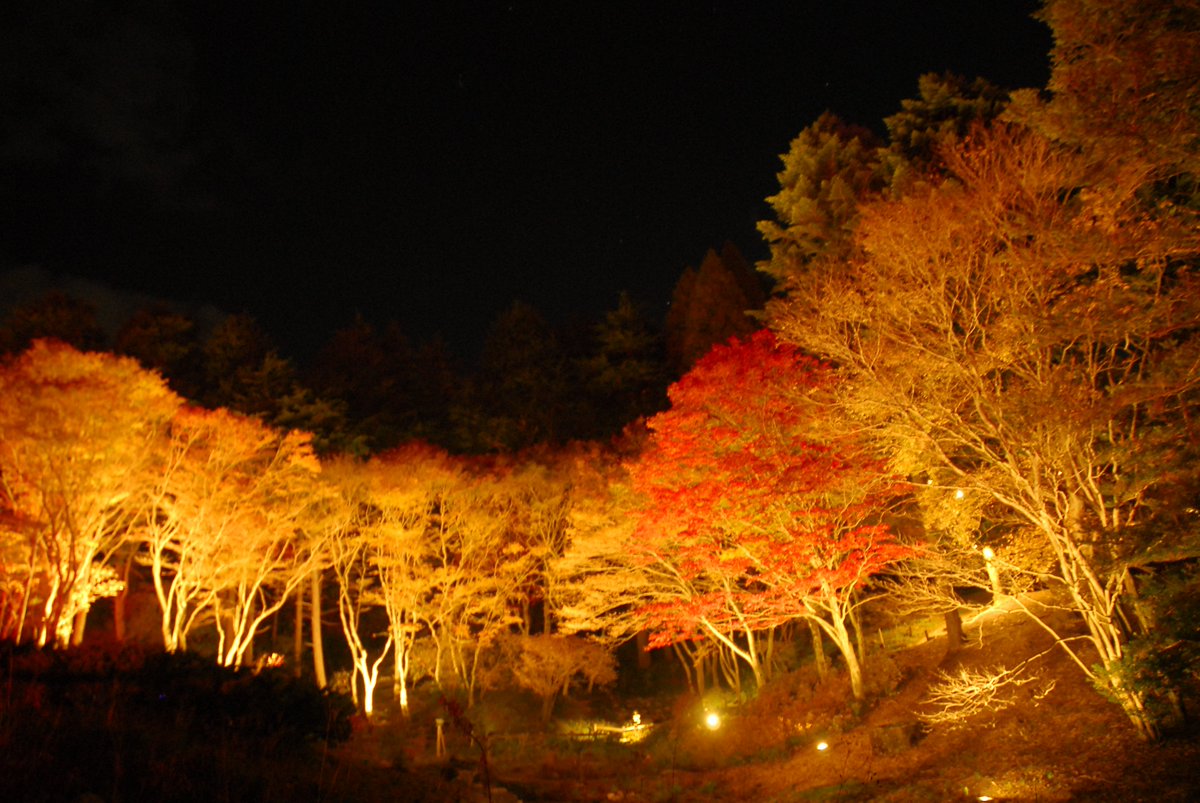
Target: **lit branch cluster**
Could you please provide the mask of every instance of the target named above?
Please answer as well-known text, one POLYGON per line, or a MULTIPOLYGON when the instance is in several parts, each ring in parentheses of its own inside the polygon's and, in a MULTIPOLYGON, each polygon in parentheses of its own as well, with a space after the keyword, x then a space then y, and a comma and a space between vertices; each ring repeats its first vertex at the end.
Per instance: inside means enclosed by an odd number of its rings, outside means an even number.
MULTIPOLYGON (((1028 660, 1011 668, 998 667, 979 669, 960 667, 956 672, 938 672, 939 680, 931 684, 929 693, 923 702, 933 707, 934 711, 918 713, 918 717, 927 724, 948 726, 952 728, 964 726, 970 719, 985 712, 999 712, 1016 703, 1015 689, 1040 679, 1039 675, 1023 674, 1028 660)), ((1055 685, 1053 680, 1036 695, 1040 699, 1051 691, 1055 685)))

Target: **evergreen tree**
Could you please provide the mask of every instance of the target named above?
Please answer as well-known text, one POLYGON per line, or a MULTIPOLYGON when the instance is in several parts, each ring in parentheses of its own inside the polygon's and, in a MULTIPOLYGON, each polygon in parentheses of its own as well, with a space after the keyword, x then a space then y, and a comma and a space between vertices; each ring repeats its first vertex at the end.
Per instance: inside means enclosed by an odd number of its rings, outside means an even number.
POLYGON ((387 323, 381 331, 358 316, 351 324, 337 331, 317 354, 306 374, 308 384, 317 396, 337 401, 345 407, 349 430, 354 438, 372 453, 381 453, 406 441, 421 440, 446 445, 448 438, 448 411, 458 382, 445 343, 436 340, 425 344, 413 344, 395 321, 387 323))
POLYGON ((776 220, 759 222, 759 229, 771 247, 773 257, 761 268, 782 286, 808 261, 823 254, 844 252, 855 222, 858 204, 862 199, 879 193, 884 185, 879 157, 879 142, 869 130, 847 124, 831 113, 825 113, 792 141, 788 153, 781 156, 785 169, 778 174, 780 192, 766 199, 775 212, 776 220))
POLYGON ((616 308, 606 313, 601 321, 593 326, 593 351, 581 360, 578 369, 595 417, 591 431, 584 434, 594 437, 610 437, 634 420, 656 413, 665 406, 666 371, 661 333, 654 331, 641 308, 635 304, 627 293, 621 293, 616 308))
POLYGON ((294 363, 277 352, 268 335, 253 318, 245 313, 228 317, 214 329, 201 348, 204 383, 200 401, 208 408, 224 408, 255 417, 267 424, 286 430, 297 429, 312 433, 314 447, 319 454, 339 449, 360 452, 364 449, 346 433, 344 411, 339 401, 319 398, 300 382, 294 363))
POLYGON ((759 281, 735 246, 728 242, 719 254, 710 248, 698 270, 687 267, 676 284, 665 323, 666 343, 669 367, 673 375, 682 374, 714 346, 734 336, 745 336, 759 327, 750 313, 761 309, 765 301, 765 294, 759 281))
POLYGON ((202 385, 200 343, 195 320, 162 304, 137 309, 116 333, 114 351, 135 358, 146 368, 156 371, 167 379, 173 390, 186 398, 197 399, 202 385))
POLYGON ((1008 104, 1008 93, 981 77, 971 81, 951 73, 937 74, 929 73, 921 76, 918 81, 918 97, 901 101, 901 111, 884 119, 889 135, 889 144, 880 157, 893 194, 903 194, 910 184, 945 168, 939 150, 952 141, 966 138, 973 126, 984 125, 1000 116, 1008 104))
POLYGON ((479 373, 467 386, 455 414, 459 446, 468 451, 515 451, 535 444, 557 442, 562 436, 567 411, 569 380, 568 366, 556 336, 549 324, 535 308, 523 302, 516 302, 497 317, 486 338, 479 373))

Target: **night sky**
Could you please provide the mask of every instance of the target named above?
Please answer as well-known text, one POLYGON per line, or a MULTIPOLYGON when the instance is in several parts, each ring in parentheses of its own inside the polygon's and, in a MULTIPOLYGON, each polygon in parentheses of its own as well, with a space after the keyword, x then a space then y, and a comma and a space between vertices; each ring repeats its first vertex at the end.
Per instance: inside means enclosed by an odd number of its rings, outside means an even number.
POLYGON ((770 214, 763 199, 777 189, 778 158, 795 135, 826 109, 879 130, 925 72, 948 70, 1013 88, 1045 85, 1050 44, 1048 29, 1029 17, 1037 3, 994 0, 879 2, 576 2, 401 2, 173 2, 141 0, 120 15, 90 2, 20 1, 0 10, 0 270, 39 265, 49 274, 99 280, 119 290, 252 313, 290 353, 304 354, 358 313, 377 323, 396 318, 415 338, 440 333, 460 351, 470 352, 496 313, 521 298, 559 322, 613 308, 622 289, 662 312, 681 270, 730 239, 753 261, 766 256, 754 223, 770 214))

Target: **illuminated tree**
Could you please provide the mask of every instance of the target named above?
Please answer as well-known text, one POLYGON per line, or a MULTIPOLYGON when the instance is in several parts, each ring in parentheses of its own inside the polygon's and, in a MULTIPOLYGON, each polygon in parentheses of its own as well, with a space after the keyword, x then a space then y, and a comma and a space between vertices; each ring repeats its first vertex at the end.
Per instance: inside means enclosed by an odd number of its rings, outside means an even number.
POLYGON ((868 129, 847 123, 828 111, 799 133, 782 158, 783 170, 777 175, 781 190, 767 199, 775 212, 776 220, 759 222, 759 230, 771 245, 773 258, 759 267, 784 288, 792 275, 812 260, 846 258, 850 251, 860 205, 885 195, 901 196, 946 171, 939 154, 942 146, 967 136, 972 126, 992 121, 1006 109, 1008 94, 983 79, 968 80, 951 74, 927 74, 919 77, 917 97, 901 100, 901 110, 885 119, 889 137, 884 144, 868 129))
POLYGON ((186 648, 188 631, 203 617, 210 617, 218 632, 218 661, 225 665, 241 665, 261 624, 278 610, 319 561, 319 549, 311 541, 320 535, 315 528, 305 529, 312 506, 319 504, 324 492, 317 481, 320 469, 305 433, 281 433, 252 418, 221 409, 210 411, 195 408, 181 411, 171 425, 170 444, 159 467, 161 473, 150 494, 145 561, 149 565, 161 609, 164 644, 170 650, 186 648))
POLYGON ((556 701, 560 695, 566 696, 573 680, 582 678, 590 691, 597 685, 604 686, 616 680, 616 657, 600 644, 582 637, 544 634, 513 636, 502 640, 501 660, 506 671, 519 686, 528 690, 539 697, 542 703, 541 716, 544 723, 549 721, 556 701))
POLYGON ((1002 514, 997 520, 990 499, 953 484, 942 485, 927 477, 924 483, 912 483, 898 526, 913 531, 910 540, 920 540, 922 545, 913 556, 891 569, 883 584, 888 600, 885 612, 898 620, 914 615, 942 614, 945 621, 948 650, 954 651, 964 642, 963 614, 981 611, 990 595, 990 605, 1000 604, 1008 597, 1030 589, 1053 566, 1053 557, 1021 528, 1013 528, 1002 514))
POLYGON ((523 633, 528 636, 532 628, 530 609, 533 603, 540 602, 542 611, 542 632, 549 633, 554 630, 553 613, 556 607, 557 577, 550 569, 551 563, 564 553, 569 541, 569 515, 575 501, 574 470, 576 461, 587 460, 588 449, 584 445, 552 450, 544 449, 522 454, 517 465, 504 467, 500 477, 514 504, 512 524, 513 534, 525 547, 527 556, 534 562, 529 586, 522 604, 523 633))
MULTIPOLYGON (((331 471, 344 493, 330 498, 325 517, 325 527, 330 536, 326 541, 327 554, 337 581, 339 618, 355 672, 363 687, 362 709, 369 718, 374 712, 374 694, 378 681, 380 668, 393 646, 394 640, 391 628, 382 627, 386 638, 372 658, 372 644, 378 641, 375 633, 367 632, 371 612, 383 609, 383 595, 374 561, 375 544, 370 533, 356 525, 370 513, 361 510, 356 498, 354 477, 359 467, 343 461, 331 471)), ((353 700, 358 703, 358 681, 352 684, 353 700)))
POLYGON ((21 640, 29 623, 38 644, 80 642, 90 605, 97 597, 114 595, 119 587, 109 561, 127 539, 129 525, 138 503, 136 496, 166 423, 180 402, 157 375, 141 369, 134 360, 96 353, 84 353, 55 341, 36 341, 26 352, 0 365, 0 501, 8 553, 18 553, 19 560, 4 565, 9 636, 21 640))
POLYGON ((1119 702, 1143 735, 1154 738, 1159 729, 1146 692, 1136 689, 1124 655, 1139 626, 1120 613, 1129 569, 1166 554, 1194 553, 1196 540, 1187 530, 1139 530, 1139 524, 1154 521, 1175 485, 1193 487, 1196 398, 1198 289, 1191 265, 1200 249, 1193 219, 1175 209, 1145 205, 1137 192, 1153 174, 1137 163, 1096 162, 1021 129, 998 125, 943 155, 954 179, 899 201, 875 203, 862 210, 854 263, 811 263, 794 281, 787 301, 776 309, 776 325, 784 337, 840 366, 840 406, 870 432, 898 472, 978 496, 1041 540, 1056 562, 1056 573, 1039 579, 1060 585, 1086 624, 1099 665, 1063 642, 1081 669, 1119 702))
POLYGON ((443 666, 447 661, 455 679, 466 689, 469 703, 475 700, 482 657, 498 637, 521 625, 520 605, 538 566, 536 559, 528 555, 513 526, 514 501, 502 478, 491 475, 484 466, 454 463, 444 458, 412 465, 432 493, 434 515, 428 533, 429 547, 432 557, 431 589, 419 617, 429 627, 436 651, 435 678, 444 683, 443 666))
POLYGON ((1200 132, 1196 124, 1200 70, 1200 11, 1193 2, 1170 0, 1047 0, 1038 16, 1049 25, 1054 36, 1048 94, 1026 89, 1015 94, 1011 117, 1032 125, 1050 139, 1094 153, 1098 160, 1114 160, 1151 169, 1164 187, 1195 204, 1200 166, 1200 132))
POLYGON ((1037 701, 1043 698, 1056 686, 1056 681, 1043 682, 1038 674, 1025 671, 1029 664, 1050 650, 1046 650, 1012 667, 1000 667, 977 669, 959 666, 954 672, 938 671, 936 679, 923 702, 928 708, 917 715, 923 722, 934 726, 961 727, 977 715, 1004 710, 1017 702, 1017 689, 1031 682, 1038 682, 1040 688, 1033 691, 1031 696, 1037 701))
POLYGON ((653 630, 651 644, 662 646, 703 636, 713 639, 747 663, 760 686, 769 672, 760 641, 762 632, 804 616, 822 629, 845 657, 855 697, 864 696, 860 663, 847 622, 862 601, 861 590, 873 575, 912 551, 898 544, 880 521, 892 494, 892 483, 823 410, 819 395, 829 390, 833 374, 762 331, 747 340, 716 347, 670 390, 671 409, 651 419, 652 446, 631 468, 633 489, 646 497, 638 511, 635 541, 648 561, 671 575, 678 590, 676 599, 647 606, 644 612, 653 630))
POLYGON ((880 155, 892 195, 900 195, 917 183, 944 172, 945 166, 941 160, 941 150, 949 144, 967 137, 972 128, 988 124, 1002 113, 1008 105, 1008 93, 984 79, 976 78, 971 81, 951 73, 937 74, 929 73, 918 78, 918 97, 901 100, 901 110, 884 119, 890 141, 880 155))
POLYGON ((553 588, 552 611, 559 633, 586 635, 612 649, 634 638, 646 626, 641 611, 651 603, 671 598, 670 577, 662 577, 633 550, 634 523, 631 513, 635 506, 629 488, 629 477, 618 453, 600 450, 591 458, 575 466, 573 488, 574 501, 569 511, 567 525, 567 545, 562 554, 551 559, 547 567, 549 583, 553 588))
MULTIPOLYGON (((326 474, 341 492, 337 505, 346 511, 346 519, 335 539, 346 543, 335 545, 335 564, 353 559, 353 573, 338 569, 344 604, 360 607, 367 601, 385 613, 388 644, 393 648, 393 695, 405 714, 408 710, 408 690, 411 679, 413 646, 422 627, 419 616, 427 607, 435 589, 430 534, 435 518, 436 471, 433 466, 445 466, 446 456, 428 447, 412 444, 362 464, 339 460, 328 467, 326 474)), ((357 616, 351 621, 342 616, 348 640, 357 640, 357 649, 364 652, 357 616)))
POLYGON ((260 626, 280 609, 288 597, 321 561, 320 532, 308 527, 311 506, 318 503, 325 489, 316 482, 321 468, 311 448, 311 435, 295 431, 284 434, 262 426, 257 453, 238 473, 237 480, 242 487, 243 511, 238 526, 231 531, 220 556, 222 567, 217 576, 225 581, 214 603, 220 661, 226 665, 241 666, 260 626))
POLYGON ((157 475, 146 491, 146 509, 141 537, 143 548, 141 559, 149 569, 161 613, 161 632, 164 648, 169 652, 187 649, 187 638, 193 627, 206 615, 211 615, 211 607, 219 587, 212 580, 219 570, 219 545, 227 528, 234 525, 227 497, 238 490, 224 482, 242 457, 243 443, 236 437, 222 437, 223 424, 236 425, 234 417, 222 411, 213 413, 197 408, 183 408, 173 418, 164 447, 159 451, 157 475))
POLYGON ((97 321, 95 305, 78 299, 59 290, 52 290, 39 298, 11 309, 0 327, 0 353, 13 354, 24 351, 37 339, 50 339, 65 343, 79 350, 86 351, 98 350, 104 346, 105 336, 97 321))

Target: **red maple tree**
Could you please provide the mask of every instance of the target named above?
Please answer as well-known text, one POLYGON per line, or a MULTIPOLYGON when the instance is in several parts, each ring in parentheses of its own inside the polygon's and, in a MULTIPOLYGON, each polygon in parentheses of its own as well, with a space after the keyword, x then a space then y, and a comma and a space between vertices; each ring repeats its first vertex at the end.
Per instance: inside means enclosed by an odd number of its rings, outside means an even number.
POLYGON ((761 685, 767 673, 760 640, 771 628, 803 617, 817 624, 845 656, 855 696, 863 696, 861 666, 846 622, 863 599, 859 591, 873 574, 912 551, 894 539, 881 519, 896 485, 833 419, 822 399, 835 385, 831 369, 777 341, 767 330, 715 348, 669 390, 671 408, 651 419, 652 445, 630 469, 634 489, 641 495, 634 541, 645 557, 671 579, 674 594, 642 609, 655 647, 703 637, 712 638, 746 662, 761 685))

